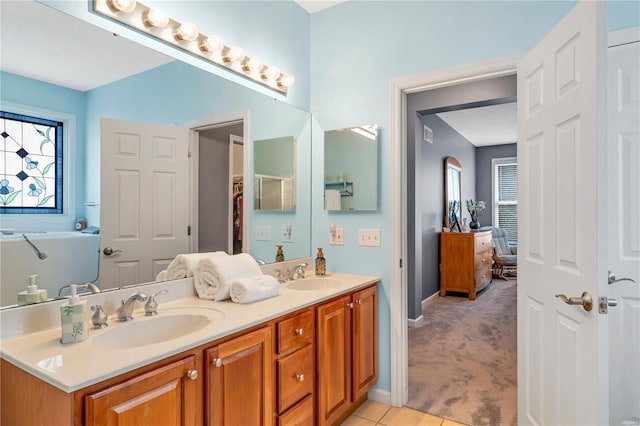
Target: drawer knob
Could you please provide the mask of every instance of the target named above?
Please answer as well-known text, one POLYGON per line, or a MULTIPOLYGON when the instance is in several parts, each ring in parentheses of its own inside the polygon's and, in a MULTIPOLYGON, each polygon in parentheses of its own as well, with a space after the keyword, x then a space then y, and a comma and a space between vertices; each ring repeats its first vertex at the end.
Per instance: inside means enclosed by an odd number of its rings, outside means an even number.
POLYGON ((361 305, 362 304, 362 300, 361 299, 357 299, 356 301, 358 305, 361 305))
POLYGON ((354 305, 353 303, 349 303, 346 305, 347 307, 352 309, 354 305))
POLYGON ((212 361, 212 365, 214 365, 216 367, 221 367, 222 365, 222 359, 220 358, 214 358, 212 361))
POLYGON ((186 373, 186 375, 189 379, 194 380, 196 380, 198 377, 198 370, 188 370, 186 373))
POLYGON ((296 328, 294 331, 295 335, 303 335, 304 333, 304 328, 300 327, 301 328, 296 328))
POLYGON ((304 374, 296 374, 296 381, 300 382, 304 381, 304 374))

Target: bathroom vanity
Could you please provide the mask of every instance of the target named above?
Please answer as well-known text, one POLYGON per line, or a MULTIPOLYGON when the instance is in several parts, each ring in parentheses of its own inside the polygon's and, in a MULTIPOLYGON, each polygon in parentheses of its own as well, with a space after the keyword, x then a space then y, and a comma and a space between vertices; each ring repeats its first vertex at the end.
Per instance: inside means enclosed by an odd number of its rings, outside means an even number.
MULTIPOLYGON (((377 380, 377 277, 342 274, 332 274, 324 278, 307 278, 286 283, 277 297, 246 305, 202 300, 193 295, 173 301, 160 301, 158 317, 147 317, 139 310, 134 312, 134 321, 120 324, 111 316, 109 328, 93 331, 87 341, 69 345, 59 344, 59 328, 51 328, 2 340, 1 424, 74 424, 78 425, 143 424, 257 424, 270 425, 315 424, 322 425, 339 423, 367 398, 367 392, 377 380)), ((160 284, 152 284, 153 288, 136 287, 136 291, 153 292, 160 284)), ((187 292, 192 280, 185 279, 183 292, 187 292)), ((93 295, 91 302, 110 303, 97 299, 102 295, 93 295)))

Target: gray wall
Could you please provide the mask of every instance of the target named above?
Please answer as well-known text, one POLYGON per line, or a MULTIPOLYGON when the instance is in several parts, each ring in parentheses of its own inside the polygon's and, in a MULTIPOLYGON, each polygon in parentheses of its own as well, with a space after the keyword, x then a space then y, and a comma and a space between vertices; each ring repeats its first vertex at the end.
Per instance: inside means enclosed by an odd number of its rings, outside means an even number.
POLYGON ((517 157, 517 147, 516 143, 508 144, 489 146, 476 148, 476 185, 475 190, 477 199, 487 201, 487 208, 482 213, 479 219, 481 226, 492 226, 493 211, 492 196, 492 167, 491 163, 493 158, 517 157))
MULTIPOLYGON (((408 233, 407 238, 408 250, 406 262, 408 281, 408 317, 414 320, 421 315, 421 301, 437 292, 439 288, 439 236, 434 229, 442 227, 444 211, 444 183, 443 158, 447 156, 456 156, 461 161, 463 168, 462 198, 467 199, 475 196, 475 148, 469 143, 470 148, 474 153, 470 156, 464 148, 459 152, 452 150, 436 152, 436 140, 432 146, 422 141, 423 125, 416 112, 433 112, 447 107, 506 98, 512 98, 517 95, 516 76, 512 75, 482 81, 415 93, 407 96, 407 172, 407 221, 408 233)), ((434 139, 437 137, 434 128, 434 139)))

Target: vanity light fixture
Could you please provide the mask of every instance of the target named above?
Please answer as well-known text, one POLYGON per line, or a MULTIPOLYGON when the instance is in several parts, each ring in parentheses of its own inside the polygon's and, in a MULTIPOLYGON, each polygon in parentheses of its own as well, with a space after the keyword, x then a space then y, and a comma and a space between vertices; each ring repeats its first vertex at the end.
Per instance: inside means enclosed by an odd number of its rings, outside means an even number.
POLYGON ((282 72, 275 66, 263 64, 261 60, 254 56, 246 55, 242 48, 235 46, 225 46, 219 36, 201 34, 194 22, 180 22, 175 20, 158 10, 147 6, 135 0, 93 0, 93 11, 105 17, 167 43, 207 62, 220 66, 286 95, 294 82, 293 76, 282 72))

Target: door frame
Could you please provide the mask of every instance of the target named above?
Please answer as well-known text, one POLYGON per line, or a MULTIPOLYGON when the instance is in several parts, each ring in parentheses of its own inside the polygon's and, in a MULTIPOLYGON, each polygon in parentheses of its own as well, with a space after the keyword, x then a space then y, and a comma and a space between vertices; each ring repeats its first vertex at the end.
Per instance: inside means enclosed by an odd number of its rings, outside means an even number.
POLYGON ((390 84, 390 108, 391 112, 390 135, 390 171, 391 178, 389 203, 391 210, 390 303, 390 342, 391 382, 389 404, 399 407, 405 405, 408 400, 408 329, 407 270, 401 266, 402 260, 407 258, 407 225, 406 221, 407 203, 406 191, 407 187, 407 170, 406 166, 407 138, 406 120, 407 116, 407 98, 409 94, 515 74, 518 62, 524 57, 524 52, 512 55, 461 65, 393 79, 390 84))
MULTIPOLYGON (((222 126, 228 125, 234 122, 242 121, 243 125, 243 143, 244 147, 243 156, 243 186, 247 193, 252 190, 252 183, 250 177, 251 158, 252 146, 250 132, 250 109, 216 115, 209 116, 185 122, 184 127, 190 128, 190 144, 189 148, 190 156, 190 192, 189 196, 191 232, 190 251, 194 253, 198 251, 198 207, 198 161, 197 148, 199 144, 199 131, 222 126)), ((250 236, 250 208, 243 208, 243 235, 250 236)), ((243 243, 243 252, 248 253, 250 246, 249 237, 243 243)))
MULTIPOLYGON (((237 144, 243 145, 243 187, 245 180, 245 168, 244 166, 245 156, 244 138, 230 133, 229 138, 229 186, 229 194, 233 194, 233 189, 234 181, 233 183, 234 169, 234 145, 237 144)), ((234 249, 233 246, 233 223, 231 223, 230 230, 228 237, 228 250, 229 254, 233 254, 234 249)), ((233 218, 234 202, 229 202, 229 218, 233 218)), ((244 216, 243 218, 243 224, 244 222, 244 216)), ((243 248, 244 246, 244 240, 243 242, 243 248)))

